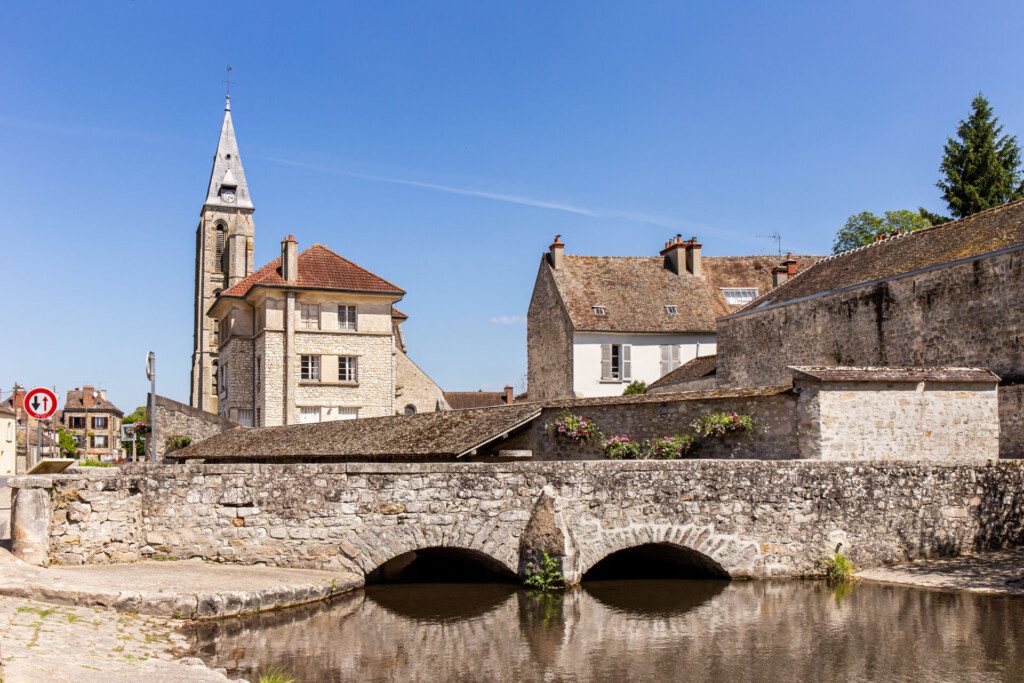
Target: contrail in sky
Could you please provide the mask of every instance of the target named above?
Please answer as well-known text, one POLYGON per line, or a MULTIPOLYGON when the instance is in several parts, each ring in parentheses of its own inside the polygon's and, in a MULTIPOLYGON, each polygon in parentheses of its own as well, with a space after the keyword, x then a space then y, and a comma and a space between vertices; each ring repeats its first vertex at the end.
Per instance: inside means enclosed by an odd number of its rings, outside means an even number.
POLYGON ((630 211, 596 208, 505 193, 472 189, 444 184, 363 173, 325 165, 315 164, 277 157, 254 155, 263 160, 290 166, 366 180, 426 189, 446 193, 480 198, 527 206, 543 208, 596 218, 615 218, 673 229, 681 228, 686 225, 691 229, 714 233, 725 239, 743 242, 749 241, 749 236, 736 232, 703 226, 697 226, 667 217, 630 211))

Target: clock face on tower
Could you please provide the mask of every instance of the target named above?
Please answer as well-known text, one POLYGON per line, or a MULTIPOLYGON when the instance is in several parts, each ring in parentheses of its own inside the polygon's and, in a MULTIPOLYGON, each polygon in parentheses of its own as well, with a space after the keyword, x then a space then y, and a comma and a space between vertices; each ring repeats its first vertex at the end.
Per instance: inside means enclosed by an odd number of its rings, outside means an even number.
POLYGON ((222 188, 220 195, 222 200, 228 203, 233 203, 235 200, 235 192, 234 188, 222 188))

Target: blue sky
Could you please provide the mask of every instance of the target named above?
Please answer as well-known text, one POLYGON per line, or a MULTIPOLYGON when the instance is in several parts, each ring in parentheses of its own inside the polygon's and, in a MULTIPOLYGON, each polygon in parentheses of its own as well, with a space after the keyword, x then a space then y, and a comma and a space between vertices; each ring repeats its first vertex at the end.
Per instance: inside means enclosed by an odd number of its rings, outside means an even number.
POLYGON ((256 213, 256 262, 276 257, 282 235, 294 232, 303 247, 319 241, 408 290, 402 304, 412 357, 446 389, 473 389, 518 384, 525 372, 525 315, 540 254, 560 232, 570 253, 650 255, 675 232, 699 235, 708 254, 766 253, 773 245, 758 236, 780 231, 785 249, 827 254, 836 228, 853 212, 918 207, 945 210, 934 184, 943 143, 977 91, 987 94, 1008 131, 1024 136, 1023 3, 866 2, 850 3, 422 3, 5 2, 0 8, 0 264, 5 282, 0 385, 103 386, 126 412, 145 399, 144 354, 158 353, 161 393, 186 401, 192 337, 194 234, 222 115, 224 66, 233 65, 233 115, 256 213))

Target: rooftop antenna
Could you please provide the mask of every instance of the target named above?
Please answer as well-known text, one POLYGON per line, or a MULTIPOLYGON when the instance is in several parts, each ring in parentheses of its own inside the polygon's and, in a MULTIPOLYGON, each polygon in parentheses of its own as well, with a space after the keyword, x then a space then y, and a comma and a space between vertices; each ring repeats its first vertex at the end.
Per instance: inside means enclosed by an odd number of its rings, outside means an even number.
POLYGON ((777 230, 767 235, 757 235, 756 237, 760 239, 770 239, 775 241, 777 253, 781 258, 782 254, 781 242, 782 236, 777 230))

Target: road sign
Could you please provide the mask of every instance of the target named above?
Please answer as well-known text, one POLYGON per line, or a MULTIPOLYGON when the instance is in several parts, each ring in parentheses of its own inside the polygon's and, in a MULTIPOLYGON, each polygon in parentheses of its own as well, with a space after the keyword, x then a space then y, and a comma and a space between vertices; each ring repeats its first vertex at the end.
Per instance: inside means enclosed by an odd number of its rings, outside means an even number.
POLYGON ((25 410, 29 416, 38 419, 46 419, 51 417, 57 410, 57 398, 52 390, 42 387, 37 387, 26 393, 23 404, 25 410))

